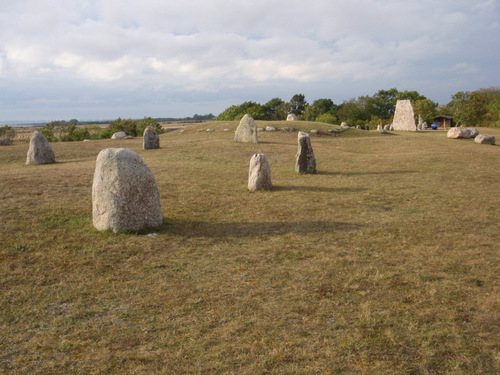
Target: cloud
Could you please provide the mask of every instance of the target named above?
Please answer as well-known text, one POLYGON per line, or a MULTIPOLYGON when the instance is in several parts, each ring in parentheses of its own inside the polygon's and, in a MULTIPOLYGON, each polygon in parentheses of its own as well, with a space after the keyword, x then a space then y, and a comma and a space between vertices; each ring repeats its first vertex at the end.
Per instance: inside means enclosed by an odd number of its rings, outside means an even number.
MULTIPOLYGON (((159 97, 175 102, 174 96, 188 98, 195 92, 219 104, 231 99, 258 100, 247 97, 249 92, 260 92, 262 97, 272 98, 286 89, 289 97, 298 92, 306 92, 308 96, 328 95, 335 99, 371 94, 375 90, 395 87, 420 91, 435 100, 450 96, 454 91, 475 89, 485 83, 485 76, 495 77, 500 57, 497 38, 499 11, 498 1, 488 0, 474 2, 450 0, 444 1, 363 0, 342 1, 320 0, 306 3, 295 0, 255 0, 251 2, 221 0, 168 3, 151 0, 134 1, 130 0, 50 0, 42 2, 34 0, 2 1, 0 39, 0 87, 5 91, 17 85, 31 85, 37 93, 74 93, 75 88, 94 93, 104 90, 111 96, 119 96, 129 92, 150 92, 149 100, 159 97), (441 81, 438 87, 431 82, 441 81), (57 90, 50 89, 57 83, 57 90)), ((84 99, 97 110, 96 101, 87 95, 84 99)), ((5 97, 0 95, 0 110, 5 110, 5 97)), ((491 78, 488 86, 499 85, 498 78, 491 78)), ((110 108, 105 98, 99 97, 103 108, 110 108)), ((55 104, 47 97, 47 103, 57 111, 55 104)), ((19 102, 29 100, 20 96, 19 102)))

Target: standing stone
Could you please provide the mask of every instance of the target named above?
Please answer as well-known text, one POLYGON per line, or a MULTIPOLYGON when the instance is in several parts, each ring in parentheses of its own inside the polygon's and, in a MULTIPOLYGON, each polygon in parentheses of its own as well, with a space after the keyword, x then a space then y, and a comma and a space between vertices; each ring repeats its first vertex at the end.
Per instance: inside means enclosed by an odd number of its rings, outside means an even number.
POLYGON ((0 141, 0 145, 11 145, 12 143, 11 139, 8 137, 4 137, 6 138, 1 138, 0 141))
POLYGON ((108 148, 101 151, 97 158, 92 189, 93 224, 99 231, 111 230, 115 233, 129 230, 136 231, 145 228, 153 228, 158 227, 163 223, 159 193, 155 177, 137 153, 131 150, 123 148, 108 148))
POLYGON ((387 125, 384 125, 383 129, 387 131, 389 131, 391 127, 391 125, 389 124, 385 124, 387 125))
POLYGON ((159 137, 158 133, 154 130, 148 127, 144 130, 143 137, 143 148, 146 149, 159 149, 160 147, 159 141, 159 137))
POLYGON ((393 123, 392 123, 394 130, 414 131, 418 130, 415 123, 413 107, 410 100, 397 100, 393 123))
POLYGON ((488 144, 495 145, 496 140, 494 136, 491 135, 479 134, 474 139, 475 142, 481 144, 488 144))
POLYGON ((248 189, 251 193, 257 190, 269 190, 272 188, 271 173, 270 166, 265 154, 254 154, 250 161, 249 170, 248 189))
POLYGON ((370 124, 367 124, 365 128, 365 129, 369 131, 370 129, 371 131, 371 127, 370 124))
POLYGON ((292 113, 287 115, 287 119, 285 120, 290 121, 297 121, 297 116, 294 114, 292 113))
POLYGON ((255 122, 253 118, 249 114, 245 114, 241 120, 235 132, 234 140, 240 142, 258 143, 257 131, 257 127, 255 122))
POLYGON ((349 128, 349 126, 346 122, 342 122, 340 126, 342 128, 347 128, 345 129, 349 128))
POLYGON ((55 163, 55 155, 52 149, 45 136, 41 133, 35 130, 31 137, 30 142, 29 149, 27 155, 27 159, 26 164, 48 164, 55 163))
POLYGON ((310 138, 309 134, 301 131, 298 134, 298 151, 296 157, 296 164, 295 168, 296 172, 301 173, 316 173, 316 161, 313 150, 311 145, 310 138))

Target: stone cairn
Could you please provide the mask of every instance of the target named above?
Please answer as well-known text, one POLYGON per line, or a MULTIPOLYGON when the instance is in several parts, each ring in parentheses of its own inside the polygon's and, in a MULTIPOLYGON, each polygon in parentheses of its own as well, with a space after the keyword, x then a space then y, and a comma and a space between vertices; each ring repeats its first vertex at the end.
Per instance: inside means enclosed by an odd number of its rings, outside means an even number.
POLYGON ((48 164, 55 163, 55 155, 52 149, 45 136, 41 133, 35 130, 31 137, 30 142, 29 149, 27 155, 27 159, 26 164, 48 164))
POLYGON ((412 131, 416 131, 417 127, 415 123, 414 112, 413 107, 410 100, 397 100, 396 107, 394 117, 392 125, 394 130, 412 131))
POLYGON ((255 153, 250 160, 249 169, 248 189, 251 193, 257 190, 269 190, 272 188, 271 173, 270 166, 265 154, 255 153))
POLYGON ((143 137, 143 148, 146 149, 159 149, 160 147, 159 137, 158 133, 149 127, 148 127, 144 130, 143 137))
POLYGON ((123 148, 108 148, 101 151, 97 158, 92 189, 93 224, 99 231, 110 230, 117 234, 123 231, 137 231, 142 229, 159 227, 163 223, 159 192, 155 178, 151 171, 137 153, 131 150, 123 148))
POLYGON ((309 134, 301 131, 298 134, 298 151, 296 157, 296 163, 295 168, 296 172, 301 173, 316 173, 316 161, 313 150, 311 145, 310 138, 309 134))
POLYGON ((256 124, 253 118, 249 114, 245 114, 243 118, 240 121, 239 125, 236 130, 234 140, 239 142, 258 143, 257 128, 256 124))

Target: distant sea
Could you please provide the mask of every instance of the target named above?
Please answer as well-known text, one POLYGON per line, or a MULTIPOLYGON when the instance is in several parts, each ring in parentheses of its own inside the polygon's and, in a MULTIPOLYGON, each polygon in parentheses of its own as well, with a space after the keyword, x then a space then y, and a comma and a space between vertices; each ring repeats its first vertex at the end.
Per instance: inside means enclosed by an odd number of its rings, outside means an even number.
POLYGON ((47 123, 44 121, 17 121, 0 121, 0 126, 4 126, 7 125, 13 127, 38 127, 43 126, 47 123))

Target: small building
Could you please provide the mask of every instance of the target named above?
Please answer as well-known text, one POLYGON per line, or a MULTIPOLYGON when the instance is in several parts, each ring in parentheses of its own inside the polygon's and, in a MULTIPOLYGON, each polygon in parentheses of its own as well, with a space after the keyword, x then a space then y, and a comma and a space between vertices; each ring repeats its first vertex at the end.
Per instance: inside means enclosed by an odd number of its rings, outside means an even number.
POLYGON ((439 128, 449 128, 452 126, 453 118, 452 116, 441 115, 433 118, 434 122, 438 127, 439 128))

